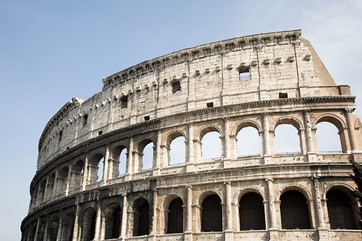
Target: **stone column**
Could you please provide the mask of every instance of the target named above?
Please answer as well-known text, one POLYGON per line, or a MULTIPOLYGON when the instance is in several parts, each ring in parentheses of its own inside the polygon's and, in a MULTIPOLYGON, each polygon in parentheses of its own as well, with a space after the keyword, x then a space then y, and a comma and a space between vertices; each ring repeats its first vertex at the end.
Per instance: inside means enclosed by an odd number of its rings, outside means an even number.
POLYGON ((157 214, 158 206, 158 193, 157 189, 154 189, 153 192, 153 209, 152 214, 153 212, 152 219, 152 224, 151 235, 152 235, 156 236, 157 232, 157 224, 158 212, 157 214))
POLYGON ((268 220, 269 226, 269 231, 272 231, 277 230, 278 226, 277 228, 276 212, 274 199, 273 180, 274 179, 265 179, 267 185, 268 203, 268 211, 269 217, 268 215, 269 221, 268 220))
POLYGON ((231 202, 232 204, 231 191, 231 182, 225 182, 225 205, 226 224, 226 227, 224 232, 225 234, 225 240, 234 240, 233 232, 232 211, 232 207, 231 202))
POLYGON ((76 210, 74 223, 73 236, 73 237, 72 241, 76 241, 80 240, 80 236, 78 239, 79 233, 79 219, 80 213, 79 200, 77 200, 76 203, 76 210))
POLYGON ((307 148, 306 138, 305 134, 305 130, 304 128, 300 128, 298 131, 299 141, 300 142, 301 154, 306 155, 308 153, 307 148))
POLYGON ((187 123, 188 128, 187 147, 186 146, 187 150, 186 152, 187 154, 186 167, 186 171, 189 172, 189 171, 193 171, 193 167, 195 162, 195 157, 194 138, 194 124, 192 123, 187 123))
POLYGON ((162 156, 161 151, 161 139, 162 141, 161 130, 157 131, 157 138, 156 142, 154 146, 154 150, 153 154, 154 161, 152 169, 153 171, 153 175, 156 176, 160 175, 160 166, 162 166, 161 160, 162 156))
POLYGON ((264 163, 268 163, 270 161, 271 157, 271 148, 270 137, 269 128, 268 115, 267 113, 263 113, 262 115, 263 131, 263 151, 264 163))
POLYGON ((89 159, 88 154, 85 158, 84 165, 84 169, 82 185, 82 190, 85 190, 85 188, 88 183, 89 177, 88 179, 89 173, 89 159))
POLYGON ((356 146, 357 140, 356 142, 356 137, 354 133, 354 127, 352 117, 353 119, 353 114, 352 114, 354 110, 353 108, 346 108, 345 111, 346 120, 347 124, 349 139, 350 144, 352 153, 356 151, 357 150, 356 146))
POLYGON ((71 163, 68 169, 68 174, 66 180, 63 180, 66 182, 65 187, 66 185, 65 192, 65 196, 68 196, 69 194, 70 187, 71 181, 72 169, 73 167, 71 163))
POLYGON ((34 239, 34 241, 38 241, 37 238, 38 240, 39 227, 40 229, 39 225, 40 227, 40 218, 37 219, 37 223, 34 239))
POLYGON ((325 229, 324 219, 323 214, 322 204, 320 192, 319 187, 319 179, 317 175, 313 175, 311 178, 313 182, 314 200, 314 205, 316 209, 317 219, 317 228, 320 229, 325 229))
POLYGON ((130 180, 132 179, 132 175, 134 172, 133 166, 134 166, 133 162, 134 162, 133 154, 134 142, 132 137, 130 137, 129 142, 129 147, 127 151, 128 151, 127 156, 127 163, 126 167, 125 180, 130 180))
POLYGON ((95 235, 95 239, 101 239, 101 234, 104 233, 104 226, 102 226, 102 211, 98 200, 97 214, 96 216, 95 235))
POLYGON ((58 192, 58 182, 57 184, 58 180, 58 169, 55 173, 54 183, 53 186, 53 190, 52 197, 56 196, 58 192))
POLYGON ((112 170, 110 170, 110 166, 109 163, 110 155, 109 148, 107 145, 104 158, 103 173, 103 183, 106 183, 109 178, 110 175, 112 175, 112 170))
POLYGON ((63 223, 62 217, 59 217, 58 227, 56 241, 62 241, 61 237, 62 233, 62 225, 63 227, 62 223, 63 223))
POLYGON ((122 214, 121 232, 121 240, 125 240, 127 237, 126 238, 127 224, 127 213, 128 209, 127 194, 125 193, 123 194, 122 195, 123 199, 122 214))
POLYGON ((186 223, 185 221, 186 226, 184 229, 184 241, 192 241, 192 186, 189 186, 189 185, 185 187, 187 192, 186 198, 187 196, 186 205, 186 223))

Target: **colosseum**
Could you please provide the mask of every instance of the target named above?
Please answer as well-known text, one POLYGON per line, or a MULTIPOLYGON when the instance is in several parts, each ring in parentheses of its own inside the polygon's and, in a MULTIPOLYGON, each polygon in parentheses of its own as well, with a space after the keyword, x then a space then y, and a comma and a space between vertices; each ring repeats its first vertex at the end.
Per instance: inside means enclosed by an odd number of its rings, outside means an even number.
POLYGON ((355 98, 347 85, 337 85, 308 41, 301 37, 300 29, 233 38, 181 50, 137 64, 103 79, 103 90, 86 100, 74 98, 63 106, 48 122, 41 135, 38 147, 37 171, 30 185, 31 200, 28 213, 21 225, 22 241, 91 241, 116 240, 139 241, 143 240, 164 241, 240 240, 259 241, 299 240, 350 241, 362 240, 362 235, 358 225, 358 204, 350 192, 356 187, 350 177, 352 170, 349 160, 362 160, 361 122, 355 115, 355 98), (318 128, 319 123, 328 123, 337 129, 335 135, 331 134, 328 139, 337 138, 341 152, 318 151, 318 128), (296 131, 283 137, 288 144, 288 137, 297 139, 298 152, 284 152, 277 149, 277 129, 285 125, 296 131), (247 147, 243 148, 243 143, 255 142, 257 152, 249 152, 247 147), (244 136, 245 129, 252 133, 244 136))

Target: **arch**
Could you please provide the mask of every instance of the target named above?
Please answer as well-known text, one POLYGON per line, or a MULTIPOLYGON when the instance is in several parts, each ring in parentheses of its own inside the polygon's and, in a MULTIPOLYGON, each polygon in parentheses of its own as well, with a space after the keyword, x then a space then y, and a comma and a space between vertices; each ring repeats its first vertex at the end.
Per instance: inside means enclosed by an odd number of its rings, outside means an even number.
POLYGON ((249 193, 244 194, 241 198, 239 202, 239 212, 240 230, 264 230, 266 229, 265 220, 265 214, 262 196, 257 193, 253 192, 249 192, 249 193))
POLYGON ((60 194, 64 194, 66 191, 68 178, 69 172, 69 168, 66 166, 62 168, 58 174, 57 181, 57 185, 58 193, 60 194))
POLYGON ((317 151, 320 153, 323 152, 329 152, 327 153, 336 152, 341 152, 343 147, 341 143, 343 143, 342 140, 340 132, 338 129, 338 127, 334 124, 328 121, 321 121, 317 123, 316 128, 317 151))
POLYGON ((151 169, 153 168, 154 156, 154 144, 152 140, 150 139, 146 139, 139 142, 138 146, 139 162, 139 171, 151 169))
POLYGON ((260 139, 258 129, 257 129, 253 126, 245 126, 241 128, 240 128, 236 135, 237 147, 237 156, 244 156, 259 155, 260 153, 260 139))
POLYGON ((72 211, 65 216, 63 223, 62 221, 62 233, 61 240, 68 241, 72 241, 73 239, 73 233, 75 221, 75 215, 72 211))
POLYGON ((172 133, 168 138, 167 146, 168 156, 168 164, 170 165, 174 165, 184 163, 186 162, 186 152, 185 137, 182 133, 178 132, 174 133, 172 133))
POLYGON ((119 238, 120 235, 122 211, 119 204, 117 203, 111 203, 106 207, 105 212, 105 239, 114 239, 119 238))
POLYGON ((133 228, 133 236, 136 236, 149 235, 150 231, 150 216, 151 218, 150 211, 150 207, 148 201, 143 198, 139 198, 134 202, 133 209, 133 216, 134 214, 133 221, 134 219, 133 228))
POLYGON ((203 129, 200 133, 201 159, 204 160, 213 159, 217 159, 221 158, 222 154, 222 144, 220 138, 220 130, 215 127, 208 127, 203 129))
POLYGON ((357 209, 354 204, 350 196, 346 194, 344 188, 338 187, 337 189, 336 187, 329 190, 326 195, 328 212, 330 227, 332 229, 357 229, 356 221, 354 215, 353 209, 357 209))
POLYGON ((275 153, 300 153, 302 148, 301 147, 301 139, 299 135, 299 130, 294 126, 296 125, 290 124, 280 123, 275 127, 274 136, 274 147, 275 153))
POLYGON ((57 236, 59 227, 59 219, 56 215, 55 217, 53 217, 48 225, 47 235, 48 241, 55 241, 57 240, 57 236))
POLYGON ((270 131, 276 131, 274 130, 278 127, 277 126, 285 124, 286 125, 290 125, 294 126, 297 130, 300 130, 303 126, 302 122, 298 119, 294 117, 287 117, 285 118, 281 118, 276 120, 270 127, 270 131))
POLYGON ((120 176, 124 176, 126 174, 128 163, 128 149, 126 145, 124 144, 117 144, 111 151, 112 160, 113 158, 114 162, 109 164, 112 165, 112 174, 111 178, 115 178, 120 176))
POLYGON ((43 240, 41 241, 45 240, 45 235, 46 223, 44 220, 40 225, 40 227, 38 231, 36 240, 38 241, 39 240, 43 240))
POLYGON ((84 162, 83 160, 79 160, 74 164, 72 173, 71 188, 74 189, 79 188, 82 184, 84 172, 84 162))
POLYGON ((83 216, 82 235, 82 241, 89 241, 94 239, 95 238, 96 220, 97 212, 94 208, 90 207, 86 209, 83 216))
POLYGON ((182 233, 183 231, 183 203, 182 198, 178 197, 174 199, 173 199, 168 206, 168 210, 167 225, 167 233, 182 233))
POLYGON ((104 179, 103 175, 104 173, 104 155, 100 153, 97 153, 91 157, 89 163, 89 172, 90 178, 89 176, 90 183, 93 183, 98 182, 104 179))
POLYGON ((220 197, 216 194, 211 194, 204 198, 202 202, 201 207, 201 231, 204 232, 222 231, 222 208, 221 201, 220 197))
POLYGON ((308 207, 307 200, 301 192, 293 190, 288 190, 281 195, 280 200, 281 201, 280 206, 282 226, 283 229, 307 229, 311 228, 310 221, 309 209, 308 207))

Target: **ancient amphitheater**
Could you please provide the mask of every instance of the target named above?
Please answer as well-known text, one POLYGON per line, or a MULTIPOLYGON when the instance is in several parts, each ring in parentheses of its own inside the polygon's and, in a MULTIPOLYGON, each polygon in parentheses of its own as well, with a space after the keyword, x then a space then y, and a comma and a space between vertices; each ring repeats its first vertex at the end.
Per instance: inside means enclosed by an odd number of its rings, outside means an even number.
POLYGON ((362 160, 361 122, 353 113, 355 109, 355 99, 347 85, 337 85, 308 41, 302 38, 300 29, 234 38, 182 50, 146 61, 114 74, 103 80, 103 90, 86 100, 75 98, 63 106, 48 122, 40 138, 37 171, 30 185, 31 201, 28 214, 21 224, 22 241, 152 240, 156 241, 247 240, 301 240, 333 240, 354 241, 362 239, 358 225, 357 204, 350 192, 355 186, 349 176, 351 169, 349 159, 362 160), (317 125, 323 122, 331 123, 339 132, 329 137, 340 140, 341 152, 318 152, 317 125), (300 149, 294 153, 276 151, 276 129, 280 126, 294 127, 300 149), (242 156, 239 133, 246 129, 255 130, 259 152, 242 156), (209 157, 211 152, 220 154, 209 157))

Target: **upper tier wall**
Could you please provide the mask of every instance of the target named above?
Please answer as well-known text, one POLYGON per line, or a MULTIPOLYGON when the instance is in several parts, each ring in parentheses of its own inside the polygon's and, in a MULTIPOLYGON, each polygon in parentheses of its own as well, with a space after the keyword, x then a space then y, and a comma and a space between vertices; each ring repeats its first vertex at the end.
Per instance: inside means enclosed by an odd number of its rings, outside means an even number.
POLYGON ((187 49, 172 53, 134 66, 108 77, 103 80, 103 90, 85 101, 75 98, 61 108, 58 112, 48 123, 42 134, 39 144, 38 170, 55 157, 68 149, 99 135, 152 119, 159 118, 178 113, 219 106, 247 102, 262 101, 283 98, 296 98, 301 97, 350 95, 349 86, 337 86, 309 42, 301 38, 301 30, 294 30, 249 36, 231 39, 187 49))

